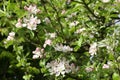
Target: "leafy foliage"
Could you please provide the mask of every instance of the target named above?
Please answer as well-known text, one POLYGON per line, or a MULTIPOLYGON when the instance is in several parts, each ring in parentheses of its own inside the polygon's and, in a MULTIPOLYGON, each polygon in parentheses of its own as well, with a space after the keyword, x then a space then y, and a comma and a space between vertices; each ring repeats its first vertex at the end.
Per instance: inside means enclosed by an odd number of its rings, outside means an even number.
POLYGON ((119 80, 120 78, 120 27, 120 0, 2 0, 0 3, 0 79, 3 80, 40 80, 38 79, 45 80, 119 80))

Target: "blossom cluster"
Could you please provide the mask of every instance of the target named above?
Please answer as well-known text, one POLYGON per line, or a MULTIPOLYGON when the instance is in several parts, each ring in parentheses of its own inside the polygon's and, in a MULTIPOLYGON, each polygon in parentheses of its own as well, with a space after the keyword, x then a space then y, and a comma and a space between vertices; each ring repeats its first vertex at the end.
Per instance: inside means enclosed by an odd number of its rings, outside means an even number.
MULTIPOLYGON (((85 70, 87 73, 94 71, 95 71, 95 67, 92 65, 93 66, 86 67, 85 70)), ((103 64, 102 69, 110 69, 110 67, 111 63, 109 61, 107 64, 103 64)))
POLYGON ((52 43, 53 42, 49 39, 45 40, 45 42, 43 46, 45 48, 48 44, 50 46, 52 43))
POLYGON ((23 21, 22 19, 18 19, 18 21, 15 26, 18 28, 25 27, 26 27, 31 30, 36 30, 37 29, 37 25, 41 23, 41 20, 37 18, 38 17, 34 15, 36 14, 41 11, 38 9, 37 9, 36 5, 31 5, 28 7, 26 6, 24 7, 25 9, 26 10, 30 13, 27 15, 25 15, 27 16, 23 18, 23 21))
POLYGON ((86 67, 85 70, 87 72, 92 72, 94 69, 94 67, 92 66, 88 67, 86 67))
POLYGON ((26 7, 28 6, 24 6, 24 9, 31 13, 32 14, 36 14, 40 12, 39 8, 38 10, 36 5, 29 5, 31 6, 26 7))
POLYGON ((51 75, 60 76, 61 75, 65 76, 65 73, 69 73, 72 72, 73 73, 77 71, 78 69, 78 67, 74 67, 76 66, 72 63, 71 65, 69 61, 68 61, 64 58, 60 59, 62 60, 54 60, 49 63, 47 63, 46 68, 48 68, 49 71, 51 75))
POLYGON ((56 33, 55 32, 53 33, 48 33, 47 32, 46 37, 52 38, 50 39, 54 39, 56 37, 56 33))
POLYGON ((15 34, 15 32, 10 32, 5 42, 4 40, 4 43, 8 43, 6 42, 9 41, 14 40, 15 34))
POLYGON ((35 59, 42 58, 44 55, 44 49, 42 49, 38 47, 34 50, 36 51, 31 52, 35 55, 33 55, 33 59, 35 59))
MULTIPOLYGON (((4 9, 0 10, 1 14, 0 19, 1 20, 0 25, 0 34, 1 38, 0 47, 4 48, 0 50, 0 52, 3 53, 9 52, 10 53, 14 53, 15 57, 9 56, 15 59, 12 60, 17 60, 15 64, 10 62, 10 66, 15 65, 16 68, 21 70, 21 68, 24 69, 23 74, 23 79, 32 78, 28 80, 37 79, 35 73, 42 74, 51 80, 62 80, 67 79, 65 80, 73 79, 78 80, 82 79, 83 80, 88 80, 88 78, 91 80, 97 79, 97 80, 105 78, 107 80, 112 79, 108 77, 111 76, 114 78, 114 73, 119 72, 120 52, 120 12, 119 8, 120 0, 82 0, 26 0, 22 1, 20 6, 19 0, 15 2, 6 0, 5 4, 0 3, 0 4, 4 9), (96 75, 96 73, 99 74, 104 73, 101 75, 96 75), (5 42, 3 46, 1 42, 5 42), (12 17, 11 21, 8 20, 12 17), (15 27, 12 27, 14 23, 15 27), (26 54, 30 52, 32 54, 26 54), (78 70, 80 66, 81 70, 78 70), (18 16, 17 20, 13 20, 17 18, 18 16), (37 61, 35 62, 33 64, 33 61, 37 61), (38 64, 36 62, 40 61, 38 64), (104 71, 99 71, 102 69, 104 71), (78 65, 79 67, 75 66, 78 65), (31 75, 31 77, 28 76, 31 75)), ((11 69, 15 66, 9 68, 11 69)), ((16 78, 17 80, 17 75, 16 78)), ((44 76, 43 79, 44 80, 44 76)))
POLYGON ((37 19, 37 17, 33 15, 32 15, 30 16, 29 16, 23 19, 23 27, 26 27, 31 30, 36 30, 38 28, 36 28, 38 23, 39 25, 41 23, 40 19, 37 19))
POLYGON ((45 48, 48 44, 49 46, 52 45, 52 40, 56 37, 56 33, 46 33, 46 39, 43 46, 45 48))
POLYGON ((10 32, 7 38, 7 41, 12 40, 14 40, 15 34, 15 32, 10 32))
POLYGON ((97 49, 97 43, 94 43, 90 45, 89 52, 91 56, 96 55, 97 49))
POLYGON ((47 24, 49 24, 50 23, 50 19, 47 17, 42 21, 45 22, 47 24))
POLYGON ((70 28, 71 28, 78 25, 80 23, 78 21, 74 21, 69 24, 70 28))
POLYGON ((69 48, 71 47, 67 45, 58 44, 57 43, 55 47, 54 47, 56 51, 68 52, 73 51, 73 48, 69 48))
POLYGON ((104 64, 102 68, 105 69, 109 69, 111 67, 107 64, 104 64))
POLYGON ((81 33, 87 29, 84 28, 79 28, 81 29, 77 29, 75 32, 75 34, 77 34, 81 33))

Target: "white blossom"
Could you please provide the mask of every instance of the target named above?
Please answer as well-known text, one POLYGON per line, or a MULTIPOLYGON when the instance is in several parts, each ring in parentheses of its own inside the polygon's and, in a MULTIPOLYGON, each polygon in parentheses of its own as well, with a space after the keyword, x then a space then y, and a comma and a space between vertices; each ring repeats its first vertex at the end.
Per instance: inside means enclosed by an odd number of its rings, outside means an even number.
POLYGON ((94 43, 90 45, 89 52, 91 56, 92 54, 92 56, 96 54, 97 48, 97 43, 94 43))
POLYGON ((75 12, 70 15, 73 17, 75 17, 77 14, 77 12, 75 12))
POLYGON ((72 63, 70 66, 69 62, 70 61, 68 61, 64 58, 63 58, 59 60, 54 60, 49 63, 47 63, 46 68, 48 68, 48 69, 50 73, 50 75, 61 76, 59 75, 65 76, 65 73, 69 73, 73 71, 74 69, 75 71, 75 65, 74 67, 72 63))
POLYGON ((73 62, 70 66, 71 71, 72 73, 76 73, 79 69, 78 65, 77 68, 73 62))
POLYGON ((54 47, 56 51, 60 51, 65 52, 73 51, 73 48, 68 47, 70 46, 65 45, 63 46, 62 44, 58 45, 58 44, 54 47))
POLYGON ((40 10, 36 8, 38 7, 35 5, 30 5, 29 7, 25 6, 24 5, 24 9, 28 11, 33 14, 36 14, 40 12, 40 10))
POLYGON ((5 44, 9 41, 14 40, 15 34, 15 32, 10 32, 7 38, 4 42, 5 44))
POLYGON ((24 18, 23 20, 24 24, 23 22, 24 27, 26 27, 31 30, 36 30, 37 24, 40 24, 41 23, 40 19, 37 19, 36 15, 35 17, 32 15, 27 18, 24 18))
POLYGON ((18 19, 18 21, 15 26, 18 28, 21 28, 22 26, 22 20, 20 19, 18 19))
POLYGON ((50 22, 50 19, 46 17, 43 21, 44 22, 47 24, 51 23, 50 22))
POLYGON ((49 71, 51 75, 55 74, 57 76, 61 75, 60 74, 64 75, 65 73, 65 67, 63 63, 63 62, 55 60, 53 61, 52 61, 49 63, 47 63, 46 67, 49 68, 49 71))
POLYGON ((18 19, 18 21, 15 26, 18 28, 25 27, 26 27, 31 30, 36 30, 37 29, 37 25, 41 23, 40 19, 37 18, 37 16, 29 15, 27 15, 27 16, 23 18, 23 22, 21 19, 18 19))
POLYGON ((33 59, 41 58, 45 55, 43 55, 44 49, 40 49, 38 46, 35 51, 31 52, 35 55, 33 55, 33 59))
POLYGON ((38 9, 37 9, 36 5, 30 5, 29 7, 25 6, 24 9, 28 11, 30 12, 28 13, 32 13, 25 16, 27 17, 25 17, 21 20, 22 19, 18 19, 18 21, 15 26, 18 28, 25 27, 26 27, 31 30, 36 30, 37 29, 37 25, 41 23, 41 20, 37 18, 38 17, 33 14, 36 14, 41 11, 38 9))
POLYGON ((15 36, 15 32, 11 32, 10 31, 9 36, 14 37, 15 36))
POLYGON ((69 24, 70 28, 79 24, 79 22, 77 21, 75 21, 69 24))
POLYGON ((104 64, 102 68, 105 69, 109 69, 111 67, 107 64, 104 64))
POLYGON ((47 39, 44 44, 43 47, 45 48, 48 44, 50 46, 52 42, 50 39, 47 39))
POLYGON ((61 14, 65 14, 66 12, 66 10, 62 10, 61 14))
POLYGON ((55 32, 53 33, 47 33, 46 36, 51 38, 52 39, 56 37, 56 33, 55 32))
POLYGON ((94 70, 95 69, 91 66, 92 67, 87 67, 85 68, 86 72, 90 72, 94 70))
POLYGON ((109 0, 102 0, 103 3, 107 3, 111 1, 109 0))
POLYGON ((51 38, 55 38, 56 37, 56 33, 49 33, 50 37, 51 38))
POLYGON ((74 33, 78 34, 84 31, 85 30, 87 30, 85 28, 81 28, 79 29, 74 33))
POLYGON ((10 32, 7 38, 7 41, 12 40, 14 40, 15 32, 10 32))

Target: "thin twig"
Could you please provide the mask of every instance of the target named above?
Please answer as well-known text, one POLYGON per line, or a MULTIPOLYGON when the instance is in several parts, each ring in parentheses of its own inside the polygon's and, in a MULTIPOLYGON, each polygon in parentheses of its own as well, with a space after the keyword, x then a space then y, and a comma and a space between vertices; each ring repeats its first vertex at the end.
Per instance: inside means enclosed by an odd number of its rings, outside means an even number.
POLYGON ((34 45, 35 46, 39 46, 41 45, 37 44, 30 40, 26 38, 25 40, 30 43, 34 45))
POLYGON ((51 4, 50 4, 52 8, 53 8, 57 15, 57 21, 59 24, 61 28, 61 32, 63 33, 63 26, 60 20, 59 12, 57 10, 51 0, 51 4))
POLYGON ((57 34, 58 35, 59 35, 58 30, 57 32, 54 28, 54 25, 53 25, 51 17, 50 18, 49 13, 47 9, 45 4, 44 4, 43 0, 41 0, 42 6, 43 4, 44 9, 48 16, 47 16, 50 21, 51 24, 54 30, 57 34))
POLYGON ((99 18, 99 17, 95 15, 93 11, 88 7, 87 3, 83 0, 82 1, 85 7, 95 18, 99 18))

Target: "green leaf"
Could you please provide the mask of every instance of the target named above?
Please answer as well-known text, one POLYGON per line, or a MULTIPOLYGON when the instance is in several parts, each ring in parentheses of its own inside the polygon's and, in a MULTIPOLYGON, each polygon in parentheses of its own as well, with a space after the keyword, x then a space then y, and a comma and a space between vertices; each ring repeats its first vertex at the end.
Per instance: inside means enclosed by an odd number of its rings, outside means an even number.
POLYGON ((39 65, 42 67, 44 67, 46 63, 46 60, 44 59, 42 60, 40 60, 39 65))
POLYGON ((47 71, 47 69, 45 68, 41 68, 41 72, 43 73, 46 73, 47 71))
POLYGON ((75 48, 74 46, 74 51, 76 51, 81 47, 77 46, 75 48))
POLYGON ((71 60, 73 61, 77 61, 75 56, 73 55, 71 55, 71 60))
POLYGON ((76 80, 72 78, 71 78, 67 78, 67 80, 76 80))
POLYGON ((28 67, 29 73, 31 73, 34 74, 32 73, 39 74, 40 73, 39 69, 35 68, 37 67, 30 67, 32 66, 28 67))
POLYGON ((30 31, 30 34, 31 38, 34 38, 34 32, 32 31, 30 31))
POLYGON ((76 45, 80 47, 81 47, 81 45, 83 41, 83 37, 81 35, 78 41, 76 41, 76 45))
POLYGON ((23 76, 23 79, 26 80, 31 80, 32 76, 31 74, 27 74, 23 76))
POLYGON ((115 80, 120 80, 120 75, 118 73, 114 73, 112 76, 112 79, 115 80))
POLYGON ((120 55, 117 59, 118 62, 120 62, 120 55))
POLYGON ((6 16, 6 12, 5 12, 1 10, 0 11, 0 17, 6 16))
POLYGON ((109 60, 114 60, 114 56, 111 52, 109 55, 109 60))
POLYGON ((78 45, 74 48, 74 51, 77 51, 81 46, 83 41, 83 37, 81 35, 79 39, 79 40, 74 43, 74 45, 78 45))
POLYGON ((6 41, 5 46, 6 50, 9 46, 13 45, 14 41, 10 40, 12 41, 6 41))

